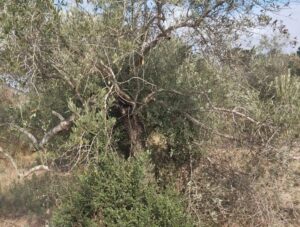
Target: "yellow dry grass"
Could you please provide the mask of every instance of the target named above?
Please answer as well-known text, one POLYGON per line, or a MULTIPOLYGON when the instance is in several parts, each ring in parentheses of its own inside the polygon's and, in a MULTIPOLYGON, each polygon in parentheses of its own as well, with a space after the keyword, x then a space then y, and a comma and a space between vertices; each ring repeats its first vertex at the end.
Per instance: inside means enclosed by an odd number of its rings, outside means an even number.
MULTIPOLYGON (((13 166, 11 162, 2 154, 0 154, 0 191, 4 196, 6 192, 14 182, 20 182, 22 179, 19 178, 16 170, 13 166)), ((38 216, 32 215, 15 216, 12 213, 10 217, 3 216, 0 212, 0 227, 44 227, 45 225, 44 221, 39 218, 38 216)), ((13 152, 9 150, 2 148, 0 143, 0 146, 5 152, 10 153, 15 153, 15 156, 13 156, 18 167, 20 167, 19 171, 31 167, 36 161, 36 154, 29 151, 27 149, 23 150, 19 148, 24 147, 17 144, 13 146, 16 150, 13 152)), ((9 146, 2 146, 6 148, 9 146)), ((1 194, 0 199, 1 201, 1 194)))

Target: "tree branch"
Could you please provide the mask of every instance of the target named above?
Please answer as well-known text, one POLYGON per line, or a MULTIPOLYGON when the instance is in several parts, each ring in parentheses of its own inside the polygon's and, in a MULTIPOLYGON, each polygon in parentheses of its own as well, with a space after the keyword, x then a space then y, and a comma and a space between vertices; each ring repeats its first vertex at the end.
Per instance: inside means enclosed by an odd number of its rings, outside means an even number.
POLYGON ((39 144, 40 149, 41 148, 55 135, 62 131, 67 130, 69 129, 71 125, 75 118, 75 114, 73 114, 67 119, 62 121, 56 126, 46 133, 42 139, 39 144))
POLYGON ((60 121, 64 121, 65 119, 62 115, 57 112, 53 110, 52 109, 52 114, 60 119, 60 121))
MULTIPOLYGON (((163 28, 160 22, 163 18, 162 7, 163 4, 159 1, 156 1, 157 7, 157 12, 156 19, 158 19, 158 21, 157 25, 161 33, 160 33, 151 41, 147 44, 143 46, 140 52, 141 53, 137 58, 135 61, 135 67, 139 66, 142 58, 150 52, 150 50, 154 48, 160 42, 164 39, 170 39, 170 34, 174 31, 181 28, 196 28, 200 26, 200 25, 204 20, 206 18, 213 12, 227 2, 225 0, 217 2, 211 9, 206 9, 204 13, 196 19, 192 20, 192 18, 186 18, 186 19, 168 27, 169 28, 163 29, 163 28)), ((155 21, 153 17, 152 23, 155 21)), ((149 25, 146 26, 150 27, 149 25)))
POLYGON ((52 114, 56 116, 61 120, 59 124, 54 127, 47 132, 46 133, 41 140, 42 141, 38 141, 36 137, 25 129, 16 125, 12 125, 12 127, 17 129, 28 137, 34 145, 36 149, 40 149, 44 147, 49 141, 51 138, 57 134, 62 131, 67 130, 71 127, 72 124, 75 119, 75 114, 73 114, 69 117, 66 119, 60 114, 55 111, 52 111, 52 114))
POLYGON ((26 177, 30 175, 35 172, 40 170, 51 171, 48 166, 43 165, 39 165, 34 167, 22 174, 23 173, 20 173, 16 163, 12 157, 12 156, 5 152, 4 152, 2 147, 0 147, 0 153, 1 153, 10 161, 14 168, 19 178, 20 177, 26 177))
POLYGON ((259 123, 260 125, 260 122, 255 120, 252 118, 246 115, 235 110, 230 110, 223 108, 219 108, 212 106, 213 110, 219 111, 222 112, 230 113, 240 117, 244 118, 253 123, 258 125, 259 123))
POLYGON ((12 128, 14 128, 18 130, 27 136, 31 141, 35 147, 38 147, 38 141, 34 135, 25 129, 21 127, 20 127, 17 125, 12 125, 11 123, 12 128))
POLYGON ((227 139, 233 140, 237 140, 236 138, 226 134, 221 133, 209 127, 208 127, 202 123, 198 120, 191 116, 190 114, 183 112, 183 113, 189 121, 209 131, 213 131, 211 132, 219 136, 223 137, 227 139))
MULTIPOLYGON (((109 79, 109 80, 112 84, 117 95, 126 102, 131 104, 134 105, 135 105, 135 103, 131 97, 125 92, 121 89, 117 80, 115 74, 112 69, 112 68, 106 65, 101 61, 99 62, 101 66, 107 75, 109 79)), ((102 69, 101 71, 97 66, 96 69, 101 73, 102 73, 102 69)))
POLYGON ((40 165, 36 166, 25 172, 26 173, 21 174, 21 177, 27 177, 33 173, 40 170, 51 171, 48 166, 43 165, 40 165))
POLYGON ((0 147, 0 153, 1 153, 10 161, 12 165, 15 169, 18 175, 20 175, 18 169, 18 168, 14 160, 11 155, 7 154, 9 153, 4 152, 2 147, 0 147))

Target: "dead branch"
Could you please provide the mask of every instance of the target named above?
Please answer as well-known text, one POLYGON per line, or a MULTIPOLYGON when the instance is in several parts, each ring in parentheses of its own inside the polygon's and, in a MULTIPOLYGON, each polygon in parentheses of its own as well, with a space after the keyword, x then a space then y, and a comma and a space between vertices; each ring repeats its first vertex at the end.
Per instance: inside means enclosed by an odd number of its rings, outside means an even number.
POLYGON ((4 152, 2 147, 0 147, 0 153, 1 153, 10 161, 12 165, 15 169, 18 175, 19 175, 18 167, 17 167, 16 163, 12 157, 12 156, 5 152, 4 152))
POLYGON ((237 140, 236 138, 226 134, 221 133, 207 126, 195 118, 190 115, 190 114, 183 112, 182 112, 190 122, 194 123, 194 124, 199 126, 219 136, 232 140, 237 140))
POLYGON ((36 166, 25 172, 26 173, 21 174, 21 177, 25 178, 26 177, 27 177, 37 171, 43 170, 47 171, 51 171, 48 166, 43 165, 39 165, 37 166, 36 166))
POLYGON ((16 172, 18 176, 18 177, 23 178, 28 176, 35 172, 40 170, 51 171, 48 166, 43 165, 39 165, 34 167, 22 174, 19 170, 16 163, 12 157, 12 156, 5 152, 4 152, 2 147, 0 147, 0 153, 1 153, 10 161, 16 172))
POLYGON ((256 125, 260 124, 260 122, 255 120, 252 118, 246 115, 235 110, 231 110, 223 108, 220 108, 212 106, 213 110, 219 111, 222 112, 230 113, 237 116, 244 118, 253 123, 258 124, 256 125))
POLYGON ((232 110, 223 108, 215 107, 208 96, 207 93, 203 92, 203 93, 205 96, 208 102, 212 109, 219 112, 223 112, 232 114, 236 116, 244 118, 253 123, 258 125, 262 123, 258 121, 257 121, 254 119, 242 113, 237 111, 234 109, 232 110))

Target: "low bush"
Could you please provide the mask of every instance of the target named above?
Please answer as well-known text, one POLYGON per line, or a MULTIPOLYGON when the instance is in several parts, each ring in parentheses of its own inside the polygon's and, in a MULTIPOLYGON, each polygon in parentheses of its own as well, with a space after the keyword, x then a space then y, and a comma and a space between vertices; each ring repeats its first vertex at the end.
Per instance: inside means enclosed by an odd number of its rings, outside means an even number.
POLYGON ((55 211, 52 221, 53 226, 152 226, 192 226, 192 222, 189 216, 185 214, 184 204, 179 198, 177 194, 168 189, 159 189, 152 179, 151 175, 144 166, 150 166, 145 164, 147 159, 144 157, 137 158, 140 160, 131 160, 127 161, 114 156, 108 155, 102 157, 98 165, 88 172, 79 177, 78 182, 67 194, 61 202, 61 206, 55 211))

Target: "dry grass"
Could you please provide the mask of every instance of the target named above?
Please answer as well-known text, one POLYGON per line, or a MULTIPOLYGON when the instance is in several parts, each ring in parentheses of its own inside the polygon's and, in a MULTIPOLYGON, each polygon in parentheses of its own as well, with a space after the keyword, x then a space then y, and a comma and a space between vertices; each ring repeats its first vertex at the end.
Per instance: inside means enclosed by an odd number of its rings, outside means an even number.
POLYGON ((292 158, 300 154, 296 147, 286 149, 283 153, 282 149, 271 151, 260 151, 230 147, 232 148, 213 149, 195 165, 191 173, 191 181, 189 182, 187 194, 190 199, 190 210, 199 218, 199 226, 206 222, 208 226, 296 226, 300 226, 300 209, 299 205, 300 195, 299 174, 300 161, 292 158), (278 155, 276 159, 271 155, 278 155))
POLYGON ((13 219, 7 218, 0 218, 0 227, 44 227, 46 223, 42 220, 41 220, 36 216, 22 216, 24 217, 12 218, 13 219))
MULTIPOLYGON (((19 178, 16 170, 10 161, 2 154, 0 154, 0 203, 5 201, 8 199, 7 196, 11 196, 10 190, 17 184, 22 185, 24 180, 19 178)), ((29 213, 21 213, 13 212, 9 215, 2 213, 0 208, 0 227, 38 227, 45 226, 45 222, 42 217, 29 213)), ((19 168, 20 173, 23 170, 27 169, 36 164, 37 157, 36 153, 32 153, 29 148, 29 147, 21 143, 16 142, 15 144, 0 144, 0 146, 3 150, 11 155, 14 159, 19 168)), ((43 174, 43 172, 38 172, 37 175, 43 174)), ((5 206, 5 203, 0 205, 5 206)), ((23 206, 20 203, 19 206, 23 206)))

